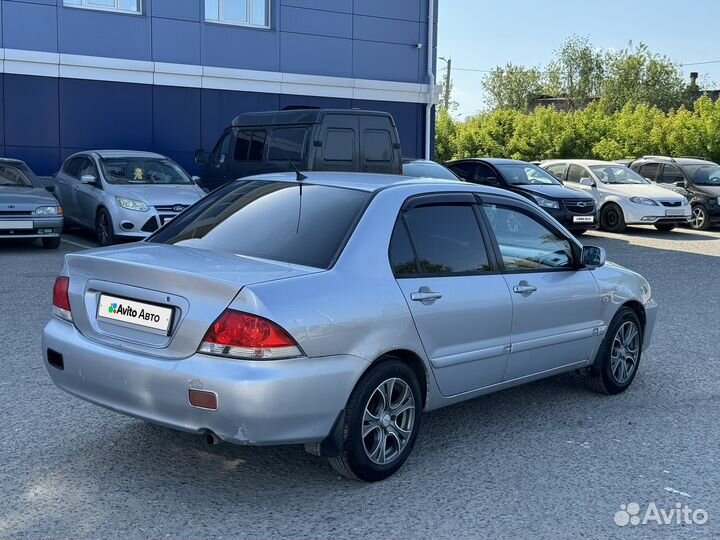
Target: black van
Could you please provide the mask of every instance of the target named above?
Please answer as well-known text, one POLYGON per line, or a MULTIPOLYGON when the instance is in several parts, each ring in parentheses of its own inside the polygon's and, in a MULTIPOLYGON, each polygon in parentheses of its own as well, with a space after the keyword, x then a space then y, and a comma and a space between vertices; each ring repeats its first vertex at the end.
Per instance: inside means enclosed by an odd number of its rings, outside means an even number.
POLYGON ((394 174, 402 174, 400 141, 394 120, 389 113, 359 110, 300 109, 268 112, 250 113, 238 115, 224 132, 210 155, 206 157, 202 150, 196 151, 196 161, 203 171, 198 184, 206 190, 212 190, 231 180, 252 175, 292 170, 289 160, 301 171, 347 171, 394 174))

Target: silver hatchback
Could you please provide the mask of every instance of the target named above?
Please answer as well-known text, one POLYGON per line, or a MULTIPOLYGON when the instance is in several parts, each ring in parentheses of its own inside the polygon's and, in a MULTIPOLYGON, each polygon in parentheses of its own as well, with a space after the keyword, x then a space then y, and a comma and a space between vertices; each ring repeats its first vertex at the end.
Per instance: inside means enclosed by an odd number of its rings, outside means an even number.
POLYGON ((508 191, 451 181, 349 173, 308 173, 308 179, 282 174, 243 179, 216 190, 142 243, 69 254, 53 292, 53 314, 43 333, 42 350, 49 374, 59 388, 96 404, 155 423, 239 444, 265 445, 302 443, 310 453, 326 456, 341 474, 368 481, 384 479, 399 469, 413 447, 424 412, 529 381, 572 370, 583 370, 592 389, 612 395, 626 390, 636 375, 643 351, 648 347, 656 318, 656 306, 648 282, 638 274, 605 261, 603 249, 581 245, 540 207, 508 191))
POLYGON ((191 205, 203 197, 205 193, 181 167, 163 155, 147 152, 115 150, 101 150, 77 153, 67 158, 54 180, 56 194, 64 208, 66 224, 78 226, 94 231, 97 242, 101 245, 109 245, 120 239, 143 239, 191 205))

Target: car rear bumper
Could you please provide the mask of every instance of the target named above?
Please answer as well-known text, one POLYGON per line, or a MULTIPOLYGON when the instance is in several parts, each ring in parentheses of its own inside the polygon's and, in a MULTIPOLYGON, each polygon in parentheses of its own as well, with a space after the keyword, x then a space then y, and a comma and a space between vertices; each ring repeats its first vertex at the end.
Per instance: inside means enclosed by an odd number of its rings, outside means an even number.
POLYGON ((339 414, 343 409, 355 384, 368 365, 364 359, 352 356, 339 356, 268 361, 249 361, 231 360, 199 354, 180 360, 164 359, 127 352, 94 342, 81 335, 76 327, 54 317, 45 327, 42 338, 43 357, 50 377, 58 387, 80 398, 127 415, 183 431, 198 433, 212 432, 222 439, 233 443, 261 445, 318 442, 327 436, 339 414), (188 400, 188 389, 199 389, 216 393, 218 408, 214 411, 192 407, 188 400), (62 355, 63 370, 48 362, 48 349, 62 355))

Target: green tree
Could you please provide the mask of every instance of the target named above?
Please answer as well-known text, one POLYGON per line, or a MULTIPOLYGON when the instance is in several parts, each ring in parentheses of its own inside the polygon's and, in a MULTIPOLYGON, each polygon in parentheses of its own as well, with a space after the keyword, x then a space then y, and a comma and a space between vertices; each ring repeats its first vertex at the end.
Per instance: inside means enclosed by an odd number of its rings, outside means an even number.
POLYGON ((497 67, 484 77, 482 84, 483 88, 486 93, 488 102, 493 109, 510 109, 527 112, 532 99, 544 93, 543 74, 539 69, 513 65, 509 63, 504 67, 497 67))
POLYGON ((456 124, 447 110, 443 108, 439 108, 436 117, 436 143, 435 148, 436 160, 442 163, 453 158, 455 153, 456 124))
POLYGON ((587 37, 570 36, 555 53, 555 57, 549 64, 546 74, 547 81, 546 92, 551 95, 565 97, 568 101, 569 109, 574 110, 586 106, 591 99, 599 96, 605 71, 604 56, 601 52, 594 48, 587 37))

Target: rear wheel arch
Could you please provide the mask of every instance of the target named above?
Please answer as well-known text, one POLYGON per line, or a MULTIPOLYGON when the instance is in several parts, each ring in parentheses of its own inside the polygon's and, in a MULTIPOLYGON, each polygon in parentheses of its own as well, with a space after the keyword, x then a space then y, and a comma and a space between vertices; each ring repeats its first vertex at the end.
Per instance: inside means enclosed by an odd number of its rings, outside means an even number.
POLYGON ((430 373, 421 357, 416 353, 410 350, 404 349, 395 349, 382 354, 367 367, 366 372, 374 368, 382 362, 392 360, 398 360, 407 365, 414 372, 417 377, 421 387, 421 393, 423 409, 426 405, 428 400, 429 380, 430 373))

